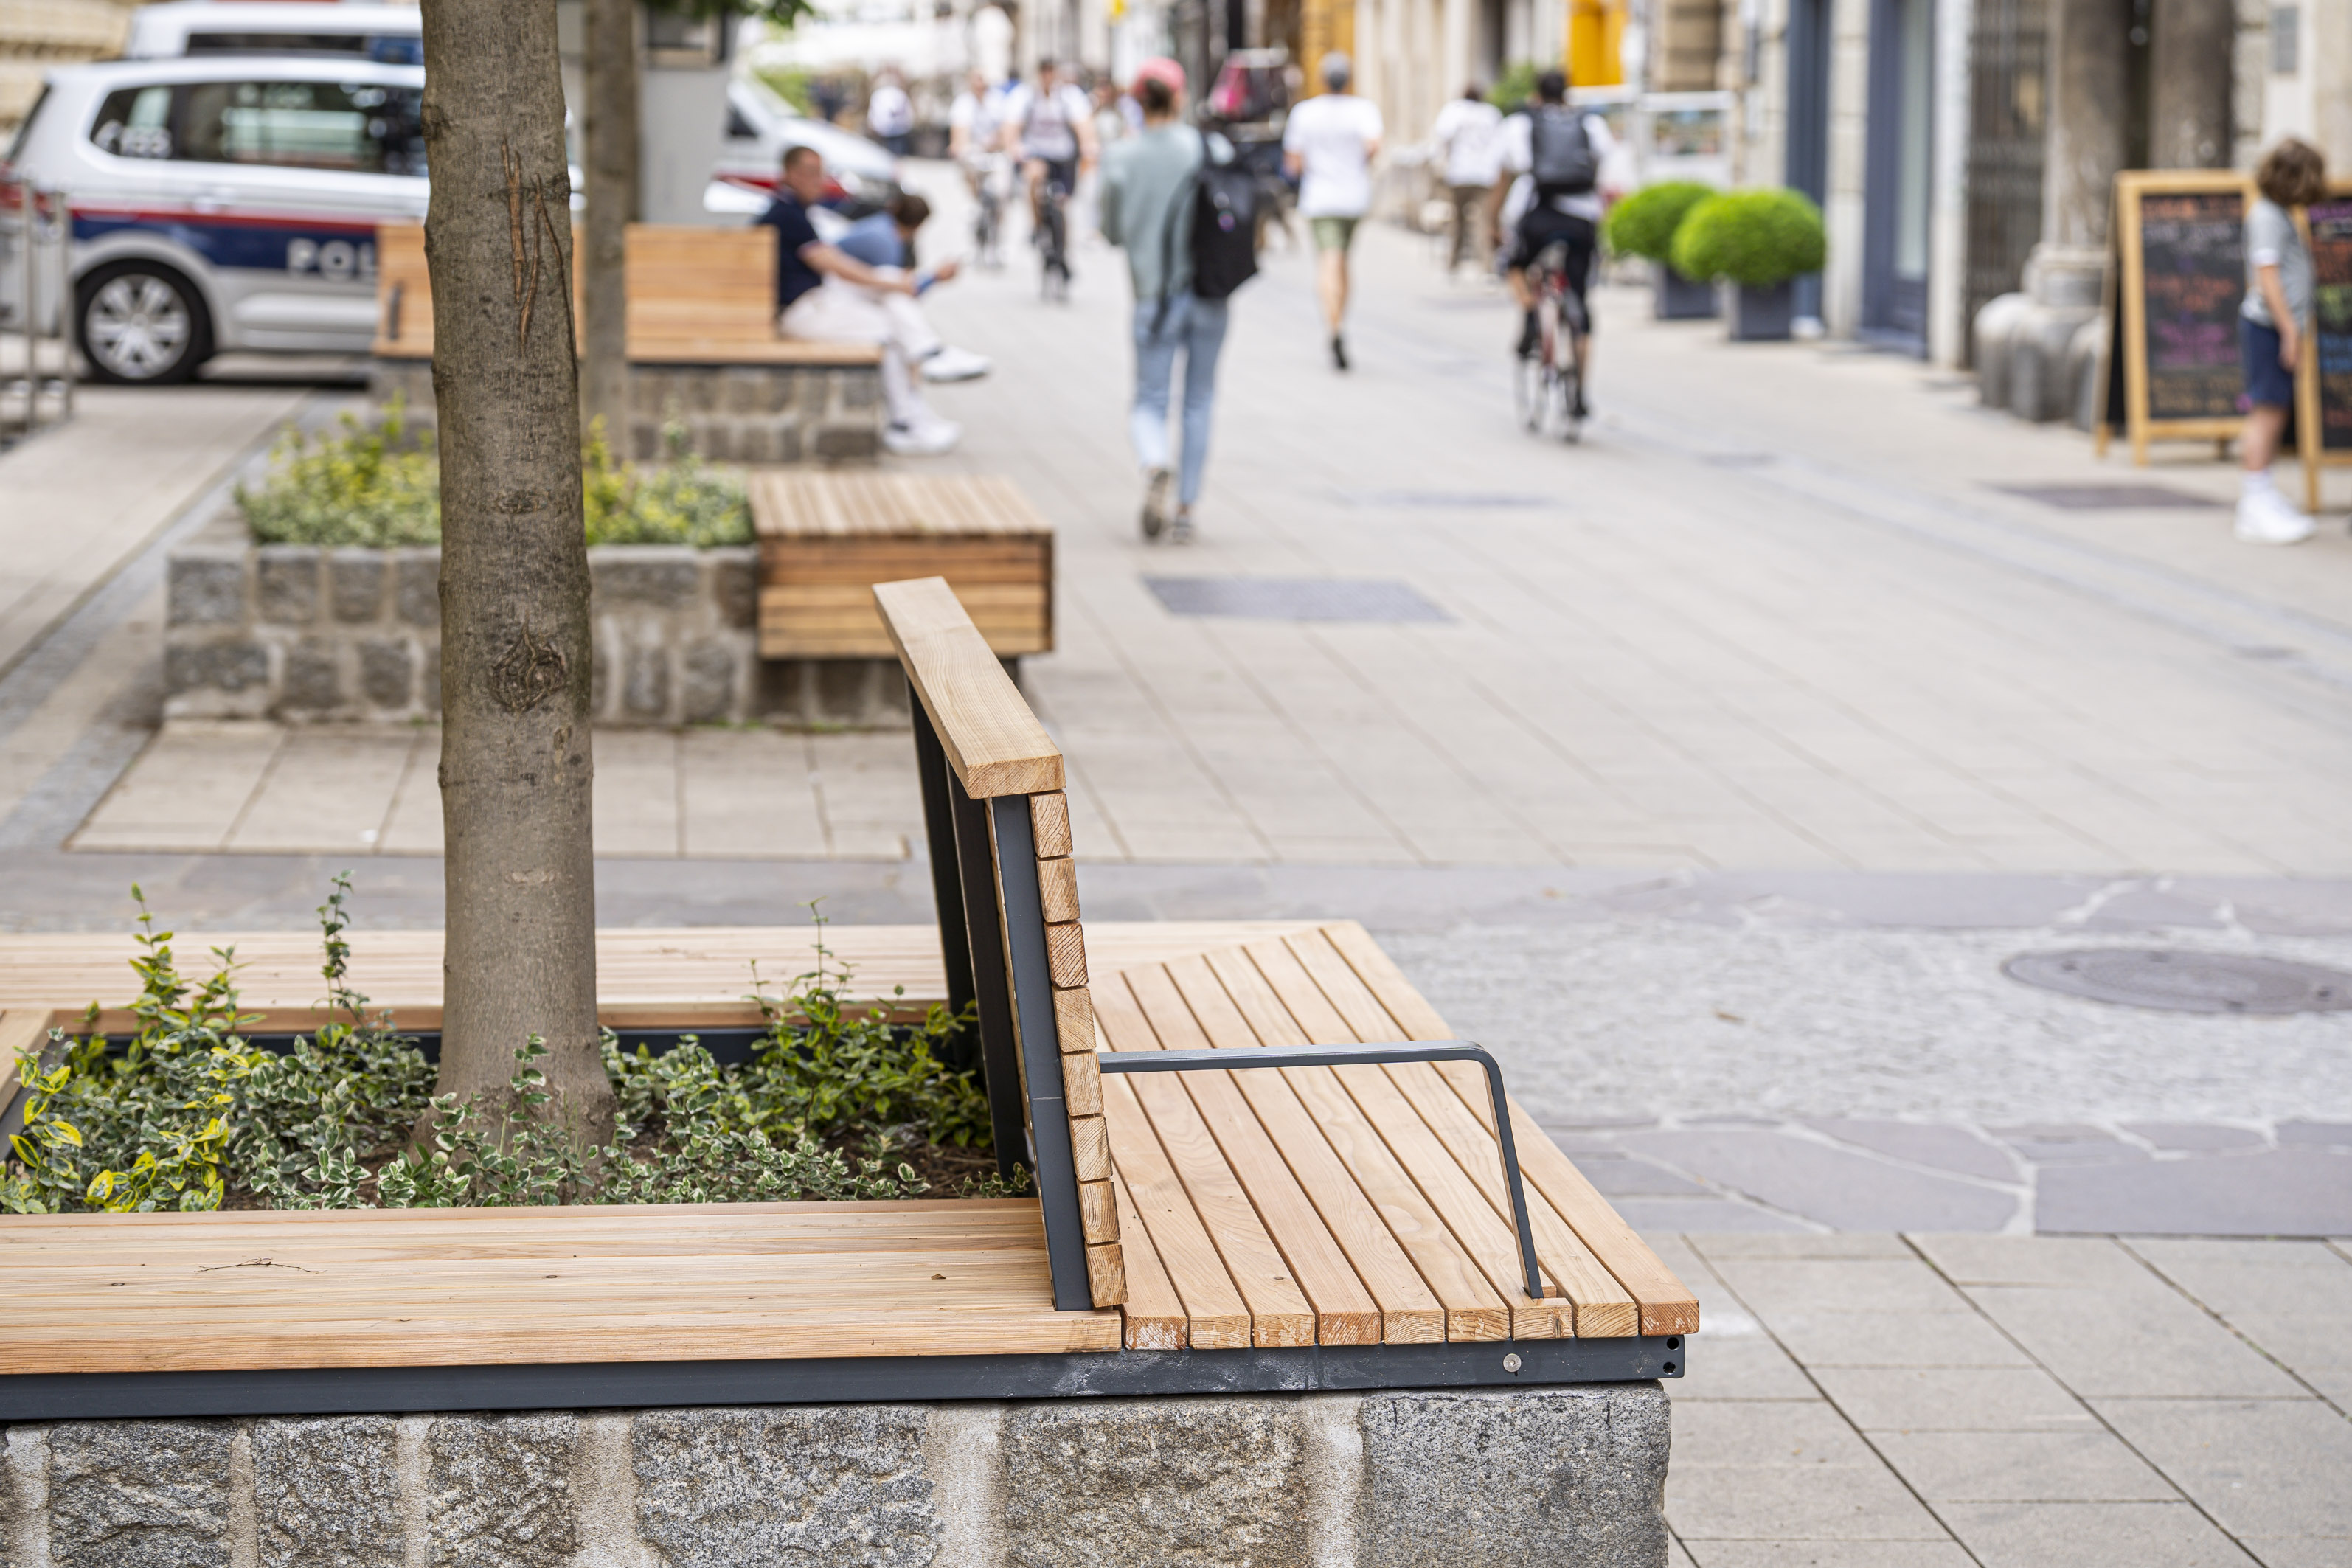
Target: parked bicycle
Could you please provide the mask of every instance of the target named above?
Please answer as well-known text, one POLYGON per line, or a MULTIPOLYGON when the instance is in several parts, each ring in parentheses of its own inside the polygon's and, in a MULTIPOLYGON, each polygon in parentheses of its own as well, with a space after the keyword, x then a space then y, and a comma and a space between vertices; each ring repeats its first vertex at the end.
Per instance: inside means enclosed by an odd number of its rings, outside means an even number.
POLYGON ((1535 296, 1538 334, 1532 352, 1517 355, 1515 365, 1515 398, 1521 423, 1532 434, 1578 442, 1586 412, 1582 385, 1582 367, 1587 324, 1580 298, 1567 283, 1565 246, 1548 246, 1527 273, 1535 296))

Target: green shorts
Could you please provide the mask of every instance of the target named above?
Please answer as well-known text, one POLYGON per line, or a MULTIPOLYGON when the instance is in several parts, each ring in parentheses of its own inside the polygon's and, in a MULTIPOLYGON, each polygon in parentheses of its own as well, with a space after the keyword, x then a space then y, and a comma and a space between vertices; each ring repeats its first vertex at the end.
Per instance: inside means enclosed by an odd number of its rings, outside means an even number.
POLYGON ((1319 251, 1338 250, 1344 253, 1350 248, 1353 235, 1360 220, 1357 216, 1326 216, 1310 218, 1310 227, 1315 247, 1319 251))

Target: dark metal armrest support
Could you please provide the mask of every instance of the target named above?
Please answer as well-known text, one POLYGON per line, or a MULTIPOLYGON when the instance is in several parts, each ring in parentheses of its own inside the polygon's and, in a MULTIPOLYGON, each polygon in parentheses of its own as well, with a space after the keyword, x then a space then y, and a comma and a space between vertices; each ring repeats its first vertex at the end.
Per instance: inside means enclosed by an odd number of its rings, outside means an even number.
POLYGON ((1295 1068, 1454 1061, 1475 1062, 1485 1071, 1492 1102, 1496 1131, 1528 1296, 1539 1301, 1545 1299, 1510 1122, 1508 1104, 1498 1063, 1484 1047, 1468 1041, 1444 1042, 1362 1044, 1343 1046, 1097 1053, 1097 1066, 1104 1074, 1295 1068))

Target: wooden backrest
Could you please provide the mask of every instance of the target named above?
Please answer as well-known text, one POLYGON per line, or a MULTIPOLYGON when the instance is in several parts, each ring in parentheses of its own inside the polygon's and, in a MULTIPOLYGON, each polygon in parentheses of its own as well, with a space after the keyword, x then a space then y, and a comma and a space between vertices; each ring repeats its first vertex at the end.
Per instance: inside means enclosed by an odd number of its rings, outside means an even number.
MULTIPOLYGON (((763 225, 734 228, 677 225, 630 225, 626 234, 628 353, 633 359, 699 358, 714 344, 775 340, 775 230, 763 225)), ((376 240, 378 313, 374 352, 379 357, 430 358, 433 346, 433 305, 422 224, 381 225, 376 240)), ((574 268, 575 321, 582 320, 579 268, 574 268)))
POLYGON ((1072 1310, 1123 1304, 1126 1288, 1076 888, 1063 758, 944 579, 936 577, 877 584, 873 595, 912 689, 916 745, 950 1004, 975 1003, 1000 1168, 1027 1164, 1038 1186, 1057 1308, 1072 1310))

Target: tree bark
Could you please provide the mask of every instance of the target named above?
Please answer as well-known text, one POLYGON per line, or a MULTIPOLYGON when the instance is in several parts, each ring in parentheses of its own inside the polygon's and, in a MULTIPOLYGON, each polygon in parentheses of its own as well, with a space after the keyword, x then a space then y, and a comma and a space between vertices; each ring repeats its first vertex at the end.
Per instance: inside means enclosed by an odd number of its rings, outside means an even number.
POLYGON ((555 0, 424 0, 425 121, 433 178, 425 242, 433 288, 443 523, 441 569, 443 745, 440 768, 446 844, 446 949, 441 1090, 499 1095, 515 1069, 514 1053, 535 1033, 547 1042, 544 1070, 558 1110, 586 1137, 604 1137, 614 1104, 601 1062, 596 1010, 590 727, 591 652, 571 266, 572 235, 555 0))
POLYGON ((602 419, 604 435, 618 457, 628 457, 627 364, 625 354, 625 227, 635 216, 639 126, 635 0, 585 0, 585 151, 583 411, 591 424, 602 419))

